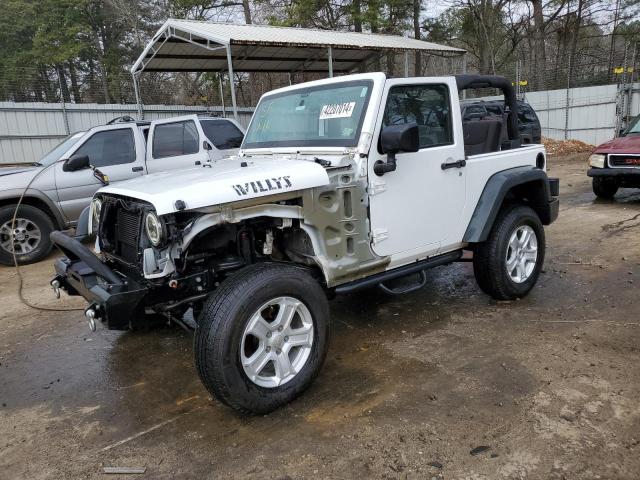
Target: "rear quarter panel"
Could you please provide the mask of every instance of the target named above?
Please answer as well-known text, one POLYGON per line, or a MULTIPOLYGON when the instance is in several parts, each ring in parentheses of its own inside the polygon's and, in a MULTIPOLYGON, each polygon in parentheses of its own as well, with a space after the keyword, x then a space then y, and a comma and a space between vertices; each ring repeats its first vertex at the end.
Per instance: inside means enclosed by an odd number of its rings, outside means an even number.
POLYGON ((471 156, 467 157, 466 174, 466 201, 461 220, 458 224, 459 231, 456 238, 463 238, 465 232, 477 205, 479 199, 489 178, 497 172, 517 167, 526 166, 535 166, 537 157, 539 153, 545 154, 545 148, 541 145, 528 145, 516 149, 471 156))

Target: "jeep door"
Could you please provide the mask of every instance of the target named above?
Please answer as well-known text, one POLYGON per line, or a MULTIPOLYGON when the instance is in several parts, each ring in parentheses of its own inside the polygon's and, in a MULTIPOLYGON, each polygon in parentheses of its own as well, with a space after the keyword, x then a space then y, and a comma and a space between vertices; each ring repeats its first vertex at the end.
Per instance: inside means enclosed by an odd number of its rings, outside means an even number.
MULTIPOLYGON (((63 156, 64 161, 73 156, 87 155, 91 164, 109 177, 110 182, 116 182, 136 177, 145 173, 144 160, 145 145, 142 136, 137 129, 137 125, 134 123, 127 125, 96 127, 83 141, 79 142, 63 156)), ((89 204, 94 193, 104 185, 94 177, 92 168, 76 171, 66 171, 65 162, 59 162, 55 168, 55 178, 59 204, 62 211, 68 221, 75 222, 84 208, 89 204)))
POLYGON ((205 162, 210 158, 208 152, 204 147, 204 142, 209 143, 201 128, 197 115, 190 115, 154 121, 151 126, 147 149, 147 168, 149 173, 161 172, 170 170, 192 168, 205 162))
POLYGON ((461 127, 461 116, 455 80, 451 78, 433 78, 395 79, 386 82, 370 155, 368 167, 370 200, 370 216, 374 251, 381 256, 392 256, 392 265, 427 257, 459 245, 460 239, 456 238, 460 216, 465 204, 465 189, 464 148, 461 127), (419 130, 420 147, 418 152, 396 154, 397 169, 382 176, 376 175, 373 168, 376 161, 386 161, 386 155, 380 151, 380 134, 385 126, 416 123, 419 130))

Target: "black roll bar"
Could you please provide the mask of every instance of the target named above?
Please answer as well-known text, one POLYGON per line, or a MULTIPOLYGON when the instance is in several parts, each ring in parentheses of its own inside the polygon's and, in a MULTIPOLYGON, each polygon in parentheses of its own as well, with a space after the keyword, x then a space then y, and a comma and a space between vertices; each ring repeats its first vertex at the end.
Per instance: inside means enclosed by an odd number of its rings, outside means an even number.
POLYGON ((458 91, 467 89, 488 88, 496 88, 502 90, 505 100, 505 106, 509 108, 509 113, 507 121, 507 132, 510 141, 519 141, 520 137, 518 129, 518 107, 516 94, 511 82, 504 77, 500 76, 484 75, 455 75, 458 91))

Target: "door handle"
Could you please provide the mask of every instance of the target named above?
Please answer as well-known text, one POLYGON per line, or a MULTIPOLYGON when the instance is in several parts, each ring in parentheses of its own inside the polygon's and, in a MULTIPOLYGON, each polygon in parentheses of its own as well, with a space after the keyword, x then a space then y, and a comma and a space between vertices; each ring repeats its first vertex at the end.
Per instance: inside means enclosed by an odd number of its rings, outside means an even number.
POLYGON ((445 170, 453 168, 462 168, 466 166, 466 161, 464 158, 463 160, 453 161, 455 162, 442 163, 441 166, 441 170, 445 170))
POLYGON ((143 167, 141 166, 134 166, 136 167, 132 167, 132 172, 139 172, 143 171, 143 167))

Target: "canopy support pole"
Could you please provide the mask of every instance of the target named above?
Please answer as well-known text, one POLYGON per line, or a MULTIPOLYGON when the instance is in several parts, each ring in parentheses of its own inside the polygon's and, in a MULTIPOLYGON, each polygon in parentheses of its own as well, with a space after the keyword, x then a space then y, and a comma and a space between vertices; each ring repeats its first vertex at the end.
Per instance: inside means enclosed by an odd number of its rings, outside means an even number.
MULTIPOLYGON (((467 74, 467 60, 466 51, 462 56, 462 74, 467 74)), ((465 88, 462 92, 462 99, 466 101, 467 96, 466 94, 467 92, 465 88)))
POLYGON ((232 64, 231 47, 229 43, 226 47, 228 67, 228 71, 230 84, 231 95, 234 117, 235 120, 238 121, 238 113, 236 100, 234 80, 233 66, 232 64))
POLYGON ((138 121, 139 120, 144 120, 144 112, 142 106, 139 89, 139 85, 138 85, 136 73, 132 73, 134 90, 137 108, 138 121))
POLYGON ((328 48, 328 59, 329 77, 332 78, 333 76, 333 63, 332 52, 332 48, 330 45, 328 48))
POLYGON ((409 77, 409 53, 410 52, 406 51, 404 53, 404 75, 405 77, 409 77))
POLYGON ((222 111, 222 116, 226 118, 226 113, 224 96, 223 87, 223 76, 221 72, 218 73, 219 87, 219 94, 221 103, 222 111))

